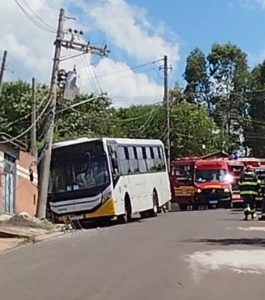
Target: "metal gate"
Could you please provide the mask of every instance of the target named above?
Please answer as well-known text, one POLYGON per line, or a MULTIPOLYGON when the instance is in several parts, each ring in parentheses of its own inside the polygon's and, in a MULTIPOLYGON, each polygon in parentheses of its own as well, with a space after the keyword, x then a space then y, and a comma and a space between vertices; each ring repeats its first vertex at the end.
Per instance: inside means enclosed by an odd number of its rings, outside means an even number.
POLYGON ((4 208, 6 213, 10 213, 11 214, 15 213, 16 184, 16 159, 13 157, 7 154, 5 154, 4 159, 4 208))

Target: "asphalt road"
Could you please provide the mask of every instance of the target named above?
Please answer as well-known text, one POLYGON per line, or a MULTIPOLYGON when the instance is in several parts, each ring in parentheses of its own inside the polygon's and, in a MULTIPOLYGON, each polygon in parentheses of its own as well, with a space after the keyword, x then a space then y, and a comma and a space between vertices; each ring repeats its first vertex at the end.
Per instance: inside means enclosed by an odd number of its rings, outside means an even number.
POLYGON ((256 221, 241 222, 242 215, 236 211, 224 210, 217 211, 177 212, 165 214, 156 218, 128 224, 88 230, 67 234, 62 237, 46 242, 28 246, 0 255, 0 299, 23 300, 115 300, 121 299, 134 300, 167 300, 184 299, 199 300, 238 299, 265 300, 265 232, 262 225, 256 221))

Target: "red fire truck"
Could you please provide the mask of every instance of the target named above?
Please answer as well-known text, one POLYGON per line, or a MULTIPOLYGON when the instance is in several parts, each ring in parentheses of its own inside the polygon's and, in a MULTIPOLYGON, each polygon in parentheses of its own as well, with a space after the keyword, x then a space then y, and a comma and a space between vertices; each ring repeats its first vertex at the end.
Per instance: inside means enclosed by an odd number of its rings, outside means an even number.
POLYGON ((194 172, 195 162, 200 158, 196 157, 188 157, 184 158, 178 158, 171 162, 171 174, 170 178, 171 184, 172 202, 177 203, 182 210, 186 210, 190 206, 192 205, 193 200, 195 191, 194 180, 194 172))
POLYGON ((229 171, 227 160, 219 159, 213 160, 197 160, 195 163, 194 179, 194 183, 196 190, 194 195, 193 208, 196 209, 199 207, 210 207, 208 208, 216 207, 231 208, 232 192, 232 177, 229 171))
POLYGON ((238 160, 228 160, 228 166, 230 174, 233 176, 232 189, 233 193, 232 196, 232 203, 233 207, 241 207, 243 204, 243 200, 240 195, 240 192, 238 183, 241 175, 244 170, 244 164, 242 161, 238 160))

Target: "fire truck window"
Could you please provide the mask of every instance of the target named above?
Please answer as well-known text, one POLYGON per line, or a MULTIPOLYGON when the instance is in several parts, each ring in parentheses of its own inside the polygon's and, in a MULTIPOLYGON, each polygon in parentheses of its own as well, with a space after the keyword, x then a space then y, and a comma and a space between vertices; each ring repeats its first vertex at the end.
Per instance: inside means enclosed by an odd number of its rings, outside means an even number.
POLYGON ((175 168, 175 176, 177 181, 180 182, 187 183, 191 181, 192 180, 192 176, 193 172, 192 168, 187 168, 187 166, 180 166, 182 167, 175 168))

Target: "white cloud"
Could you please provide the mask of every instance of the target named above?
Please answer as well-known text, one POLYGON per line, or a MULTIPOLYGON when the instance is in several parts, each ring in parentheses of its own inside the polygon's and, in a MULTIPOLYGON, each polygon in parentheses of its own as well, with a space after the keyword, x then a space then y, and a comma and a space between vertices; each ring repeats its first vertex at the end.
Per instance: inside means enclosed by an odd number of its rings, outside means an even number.
MULTIPOLYGON (((41 80, 47 81, 50 75, 50 69, 52 58, 54 34, 41 29, 34 25, 30 20, 21 10, 14 1, 6 1, 0 0, 0 40, 1 50, 7 50, 8 52, 7 64, 12 64, 15 72, 19 69, 16 65, 20 65, 29 72, 32 76, 36 76, 41 80)), ((48 6, 48 3, 52 3, 52 1, 27 0, 26 3, 40 16, 50 25, 56 24, 58 11, 53 9, 48 6)), ((32 19, 33 14, 28 7, 24 5, 22 1, 19 1, 28 12, 32 19)), ((63 1, 59 0, 58 2, 59 6, 63 1)))
POLYGON ((110 59, 106 58, 101 60, 95 68, 95 73, 98 74, 100 84, 105 91, 109 91, 110 96, 116 99, 115 105, 124 106, 128 106, 132 104, 139 104, 139 99, 147 103, 152 103, 162 101, 163 88, 151 79, 144 73, 136 73, 128 68, 130 67, 125 63, 120 62, 116 62, 110 59), (106 76, 100 78, 100 74, 109 74, 112 73, 113 75, 106 76), (121 72, 121 70, 128 70, 125 72, 121 72))
MULTIPOLYGON (((82 2, 82 6, 95 20, 98 27, 103 31, 121 48, 127 51, 131 55, 142 61, 157 59, 167 54, 172 64, 178 63, 179 58, 179 43, 175 41, 173 42, 168 41, 163 35, 165 27, 161 24, 151 24, 147 17, 147 13, 143 8, 130 5, 125 0, 100 0, 91 5, 87 5, 82 2)), ((169 34, 170 30, 166 33, 169 34)))
POLYGON ((261 5, 263 9, 264 7, 265 9, 265 0, 256 0, 257 4, 261 5))
MULTIPOLYGON (((232 0, 234 1, 238 4, 240 4, 249 9, 254 9, 258 7, 262 7, 260 8, 265 9, 265 0, 232 0)), ((228 5, 231 6, 231 2, 232 4, 231 0, 228 5)))
MULTIPOLYGON (((54 29, 56 29, 59 10, 60 7, 66 7, 70 11, 66 14, 71 15, 71 4, 77 6, 80 12, 95 20, 93 29, 101 30, 112 39, 113 44, 124 50, 138 61, 147 61, 160 58, 166 53, 170 58, 172 63, 176 64, 179 59, 179 44, 171 41, 164 35, 165 31, 170 32, 163 23, 155 25, 147 18, 147 13, 143 8, 132 6, 123 0, 94 0, 92 6, 85 1, 63 0, 18 0, 32 17, 36 19, 29 7, 39 16, 54 29), (156 28, 155 32, 152 28, 156 28)), ((21 69, 26 69, 28 75, 25 79, 29 80, 31 76, 35 76, 39 81, 49 82, 54 48, 53 45, 55 34, 40 29, 28 19, 14 1, 8 1, 0 0, 0 50, 8 50, 8 57, 7 61, 15 72, 21 72, 21 69)), ((126 63, 114 60, 110 57, 101 59, 95 66, 83 67, 83 62, 79 59, 67 61, 61 65, 71 69, 75 63, 80 73, 81 86, 85 87, 85 91, 94 91, 100 85, 103 91, 117 99, 115 105, 127 106, 133 104, 156 102, 161 100, 162 87, 146 74, 133 72, 126 63), (114 73, 110 76, 101 76, 107 73, 114 73), (96 73, 99 79, 93 79, 96 73), (119 72, 125 68, 126 72, 119 72)), ((74 22, 67 20, 65 28, 72 27, 74 22)), ((90 40, 93 44, 93 35, 90 40)), ((87 24, 82 24, 84 29, 87 24)), ((63 51, 64 56, 68 51, 63 51)))

